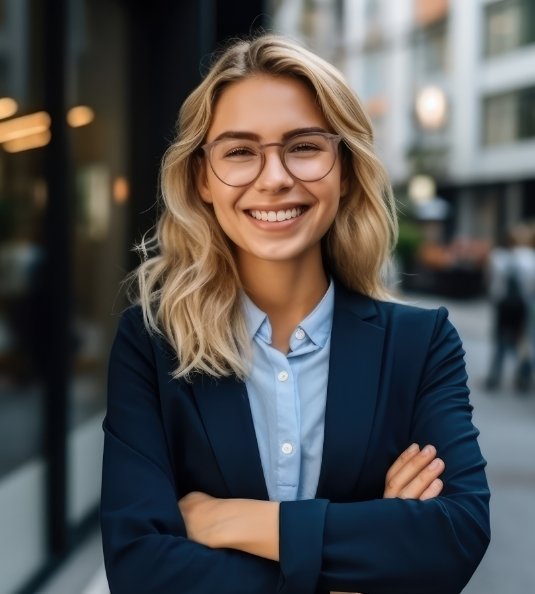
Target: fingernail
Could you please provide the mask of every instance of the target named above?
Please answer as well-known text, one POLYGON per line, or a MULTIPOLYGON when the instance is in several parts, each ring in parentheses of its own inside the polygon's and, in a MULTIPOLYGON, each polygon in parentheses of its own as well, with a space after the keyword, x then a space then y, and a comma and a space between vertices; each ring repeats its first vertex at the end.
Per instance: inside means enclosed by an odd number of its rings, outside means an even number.
POLYGON ((441 489, 442 487, 442 481, 439 479, 435 479, 432 484, 432 488, 437 491, 441 489))
POLYGON ((414 444, 411 444, 407 451, 410 453, 413 453, 419 450, 419 445, 416 443, 412 443, 414 444))
POLYGON ((442 460, 438 458, 436 458, 429 464, 429 468, 432 470, 437 470, 442 464, 442 460))
POLYGON ((431 454, 435 452, 435 448, 431 445, 427 445, 423 448, 422 452, 427 455, 427 454, 431 454))

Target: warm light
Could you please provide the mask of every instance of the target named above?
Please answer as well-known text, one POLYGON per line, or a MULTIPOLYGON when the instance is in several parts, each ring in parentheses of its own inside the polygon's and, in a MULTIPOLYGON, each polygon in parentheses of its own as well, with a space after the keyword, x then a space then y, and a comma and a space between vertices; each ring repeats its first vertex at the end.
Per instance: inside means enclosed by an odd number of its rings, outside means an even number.
POLYGON ((445 92, 439 87, 432 86, 427 86, 418 93, 416 100, 416 113, 419 121, 424 128, 437 129, 444 125, 446 118, 447 104, 445 92))
POLYGON ((93 110, 87 106, 82 105, 71 108, 68 112, 67 115, 67 120, 68 124, 72 127, 81 127, 89 124, 95 119, 95 114, 93 110))
POLYGON ((45 130, 45 131, 21 137, 5 142, 4 141, 3 148, 10 153, 14 153, 32 149, 42 147, 46 145, 50 142, 51 136, 50 130, 45 130))
POLYGON ((432 200, 436 194, 436 185, 434 179, 427 175, 420 174, 412 177, 409 183, 408 192, 409 197, 417 204, 423 204, 432 200))
POLYGON ((5 98, 0 98, 0 119, 8 118, 14 115, 18 111, 18 106, 17 102, 13 99, 8 97, 3 97, 5 98))
POLYGON ((129 187, 128 180, 124 177, 120 176, 116 177, 113 183, 113 196, 116 203, 122 204, 128 200, 129 196, 129 187))
POLYGON ((42 111, 9 120, 4 122, 0 122, 0 143, 4 143, 13 140, 47 131, 50 125, 51 120, 48 113, 42 111))

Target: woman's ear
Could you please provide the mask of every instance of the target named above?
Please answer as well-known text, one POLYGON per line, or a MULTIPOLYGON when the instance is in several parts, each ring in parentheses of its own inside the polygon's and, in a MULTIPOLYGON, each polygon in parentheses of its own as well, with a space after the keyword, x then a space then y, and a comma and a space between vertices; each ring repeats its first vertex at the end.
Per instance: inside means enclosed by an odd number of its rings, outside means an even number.
POLYGON ((206 165, 206 161, 203 159, 201 159, 197 169, 196 176, 196 183, 197 189, 203 201, 207 203, 214 203, 211 195, 211 191, 208 183, 206 165))

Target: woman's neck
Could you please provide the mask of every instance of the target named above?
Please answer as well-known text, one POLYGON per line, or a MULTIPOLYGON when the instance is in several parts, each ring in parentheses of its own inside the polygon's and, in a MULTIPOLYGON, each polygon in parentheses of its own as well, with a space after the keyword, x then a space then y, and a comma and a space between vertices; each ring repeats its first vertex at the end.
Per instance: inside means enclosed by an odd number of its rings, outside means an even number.
POLYGON ((239 258, 238 266, 241 280, 245 291, 257 306, 268 315, 272 329, 272 346, 282 352, 288 353, 290 336, 297 325, 315 308, 326 292, 328 287, 328 282, 319 253, 319 257, 312 257, 304 260, 279 262, 275 261, 257 260, 249 263, 246 257, 239 258))

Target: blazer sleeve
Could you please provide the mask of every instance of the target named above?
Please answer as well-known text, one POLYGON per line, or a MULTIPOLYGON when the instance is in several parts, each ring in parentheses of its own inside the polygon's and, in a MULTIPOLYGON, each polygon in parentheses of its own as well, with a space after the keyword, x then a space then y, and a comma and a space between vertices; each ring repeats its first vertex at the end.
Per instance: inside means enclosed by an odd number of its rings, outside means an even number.
POLYGON ((461 592, 479 563, 488 545, 490 537, 488 502, 490 497, 484 471, 485 463, 477 443, 478 430, 473 426, 469 401, 463 349, 457 332, 447 318, 447 310, 442 308, 428 313, 436 318, 414 408, 411 441, 436 445, 440 457, 445 460, 444 489, 439 497, 427 501, 394 499, 379 499, 361 502, 333 503, 323 500, 283 502, 280 509, 280 563, 288 594, 313 594, 317 589, 380 594, 453 594, 461 592))
POLYGON ((245 594, 277 592, 280 572, 279 564, 234 550, 211 549, 187 539, 184 523, 177 506, 177 491, 160 412, 153 344, 144 328, 139 308, 131 308, 122 315, 110 357, 107 413, 103 424, 105 437, 100 515, 105 566, 111 594, 163 594, 192 593, 245 594))

